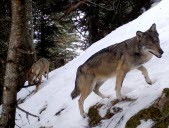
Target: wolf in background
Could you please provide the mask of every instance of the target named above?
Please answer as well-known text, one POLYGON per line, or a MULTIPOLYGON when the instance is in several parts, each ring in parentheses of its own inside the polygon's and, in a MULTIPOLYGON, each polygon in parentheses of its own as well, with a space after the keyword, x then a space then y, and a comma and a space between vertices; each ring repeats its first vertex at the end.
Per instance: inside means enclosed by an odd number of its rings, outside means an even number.
POLYGON ((149 77, 147 70, 143 65, 145 63, 151 59, 154 54, 157 58, 161 58, 163 53, 163 51, 160 46, 159 34, 158 33, 156 29, 156 24, 154 23, 148 30, 144 32, 138 31, 136 32, 136 36, 120 43, 115 44, 103 49, 100 51, 91 56, 85 63, 78 67, 76 77, 75 83, 75 87, 71 94, 72 99, 73 99, 79 95, 80 95, 80 97, 78 101, 80 113, 84 118, 86 115, 84 111, 83 104, 84 106, 84 101, 87 97, 92 91, 102 98, 106 98, 109 97, 105 95, 100 92, 99 89, 103 84, 106 80, 114 76, 116 76, 116 86, 115 84, 116 95, 119 100, 122 100, 123 98, 121 94, 121 89, 123 81, 127 73, 128 72, 133 69, 137 69, 142 72, 146 82, 151 85, 152 83, 151 79, 149 77))
POLYGON ((37 92, 40 84, 41 84, 42 79, 42 75, 45 75, 46 72, 46 77, 48 80, 49 65, 49 61, 45 58, 40 58, 39 60, 34 63, 28 72, 27 75, 28 84, 30 85, 32 84, 36 84, 36 87, 35 92, 37 92), (38 83, 36 83, 36 81, 38 78, 38 83))

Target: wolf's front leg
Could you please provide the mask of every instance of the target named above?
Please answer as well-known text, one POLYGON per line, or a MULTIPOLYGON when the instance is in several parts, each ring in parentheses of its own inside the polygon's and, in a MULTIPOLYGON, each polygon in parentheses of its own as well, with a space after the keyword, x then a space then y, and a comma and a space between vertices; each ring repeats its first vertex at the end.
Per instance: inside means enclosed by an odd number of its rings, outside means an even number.
POLYGON ((145 77, 145 81, 149 84, 152 85, 152 83, 151 79, 150 79, 146 68, 142 65, 138 68, 137 69, 142 72, 143 76, 145 77))
POLYGON ((116 83, 116 87, 115 88, 116 92, 116 96, 118 100, 122 100, 123 98, 121 94, 121 89, 123 81, 126 75, 126 72, 122 70, 117 72, 116 83))
POLYGON ((41 76, 37 79, 39 79, 37 84, 36 85, 35 94, 38 90, 39 88, 39 84, 40 85, 42 80, 42 76, 41 76))

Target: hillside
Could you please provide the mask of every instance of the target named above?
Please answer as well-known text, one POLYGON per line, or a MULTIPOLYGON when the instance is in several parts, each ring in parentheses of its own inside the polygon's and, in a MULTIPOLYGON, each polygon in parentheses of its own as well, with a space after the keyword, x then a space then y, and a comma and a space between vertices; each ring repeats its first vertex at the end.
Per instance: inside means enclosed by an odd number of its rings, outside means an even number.
MULTIPOLYGON (((124 128, 127 120, 135 114, 142 109, 147 107, 151 105, 154 100, 159 97, 163 89, 169 87, 169 20, 169 12, 168 14, 169 0, 163 0, 159 4, 149 10, 136 19, 131 22, 120 27, 113 31, 108 35, 106 37, 95 43, 79 56, 64 66, 49 73, 49 80, 44 79, 44 81, 39 90, 36 94, 32 94, 25 100, 26 101, 18 106, 40 117, 40 122, 37 118, 29 116, 29 121, 24 113, 18 110, 16 116, 17 119, 16 124, 22 128, 41 128, 39 127, 48 128, 88 128, 88 118, 83 119, 79 114, 78 101, 79 97, 74 100, 71 99, 70 94, 74 87, 75 76, 78 66, 85 62, 88 58, 96 52, 108 46, 114 44, 135 36, 137 30, 145 31, 155 22, 160 36, 161 47, 164 52, 163 57, 159 59, 154 56, 152 60, 145 64, 149 72, 149 75, 153 82, 153 85, 148 85, 139 71, 134 70, 127 74, 123 84, 122 90, 122 94, 137 100, 133 101, 127 102, 120 102, 115 105, 116 107, 120 107, 122 110, 116 114, 111 118, 107 120, 103 120, 100 126, 95 127, 102 128, 114 128, 115 126, 118 128, 124 128), (118 123, 123 115, 125 115, 122 121, 118 123)), ((100 112, 104 114, 106 110, 112 100, 116 99, 114 88, 115 88, 115 78, 112 78, 105 83, 101 88, 101 91, 105 94, 110 94, 112 98, 106 99, 102 99, 93 93, 85 100, 84 108, 87 113, 90 107, 98 102, 104 104, 104 106, 100 112)), ((21 99, 30 93, 34 88, 33 87, 26 89, 22 89, 18 94, 18 99, 21 99)), ((147 128, 151 125, 152 121, 150 120, 147 122, 143 122, 139 128, 147 128)))

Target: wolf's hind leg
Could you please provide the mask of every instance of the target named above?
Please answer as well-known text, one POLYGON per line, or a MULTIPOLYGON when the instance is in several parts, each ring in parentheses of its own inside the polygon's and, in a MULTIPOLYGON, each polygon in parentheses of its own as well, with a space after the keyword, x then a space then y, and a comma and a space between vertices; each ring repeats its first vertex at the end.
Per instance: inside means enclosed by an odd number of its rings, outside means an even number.
POLYGON ((83 118, 87 117, 86 116, 85 111, 84 113, 84 109, 83 105, 84 107, 84 102, 85 100, 91 92, 92 90, 88 88, 84 89, 86 90, 81 91, 81 95, 78 101, 80 113, 83 118))
POLYGON ((82 74, 78 77, 77 83, 78 89, 79 87, 80 94, 81 94, 79 99, 78 101, 80 113, 83 118, 87 117, 86 116, 85 111, 84 113, 84 109, 83 105, 84 107, 84 102, 85 100, 92 91, 93 91, 95 84, 93 75, 88 75, 90 74, 86 75, 82 74))
POLYGON ((152 85, 152 83, 151 79, 150 79, 146 68, 142 65, 143 66, 141 66, 138 68, 137 69, 142 72, 143 76, 145 77, 145 81, 149 84, 152 85))
POLYGON ((93 91, 95 91, 93 92, 102 98, 109 98, 111 96, 107 96, 103 94, 99 91, 100 87, 102 86, 104 82, 97 82, 95 87, 93 91))

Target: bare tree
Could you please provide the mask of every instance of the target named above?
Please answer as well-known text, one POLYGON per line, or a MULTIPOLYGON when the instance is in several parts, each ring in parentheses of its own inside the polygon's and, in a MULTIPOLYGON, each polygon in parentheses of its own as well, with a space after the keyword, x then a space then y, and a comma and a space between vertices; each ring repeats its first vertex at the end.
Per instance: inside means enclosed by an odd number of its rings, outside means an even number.
POLYGON ((33 56, 32 40, 29 31, 27 16, 27 8, 26 4, 29 0, 11 0, 12 6, 12 20, 10 37, 9 42, 7 59, 6 64, 5 78, 3 88, 3 95, 2 114, 0 124, 0 128, 13 128, 15 125, 15 119, 16 105, 17 101, 16 100, 17 94, 17 90, 19 86, 23 86, 23 85, 26 80, 26 72, 30 67, 34 61, 33 56))

